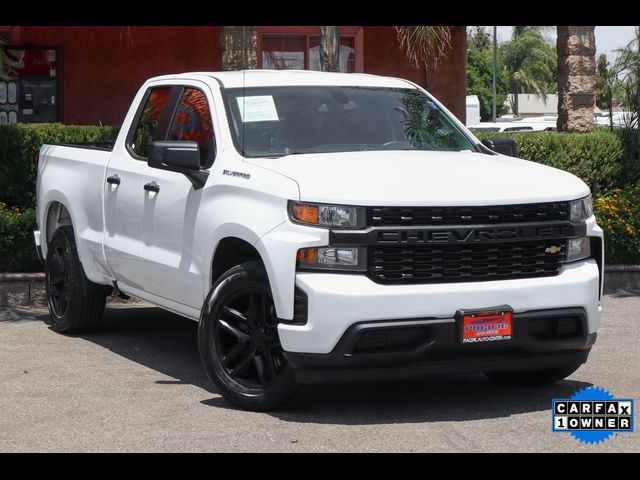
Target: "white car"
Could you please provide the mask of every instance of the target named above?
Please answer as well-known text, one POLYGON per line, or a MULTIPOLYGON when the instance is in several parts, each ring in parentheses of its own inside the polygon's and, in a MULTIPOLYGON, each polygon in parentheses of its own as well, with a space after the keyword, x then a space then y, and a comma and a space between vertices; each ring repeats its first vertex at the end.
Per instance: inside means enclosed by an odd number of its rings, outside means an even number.
POLYGON ((481 122, 477 125, 473 125, 468 127, 472 132, 487 132, 506 133, 510 132, 514 133, 527 132, 554 131, 557 129, 555 121, 537 121, 517 120, 510 122, 481 122))
POLYGON ((45 260, 50 322, 58 332, 77 333, 96 329, 103 315, 106 294, 129 294, 199 322, 198 341, 204 369, 228 400, 245 409, 270 409, 291 399, 302 383, 415 377, 430 372, 484 372, 497 381, 527 383, 551 382, 566 377, 586 361, 600 323, 603 262, 603 235, 592 213, 589 187, 573 175, 544 165, 499 155, 484 146, 430 94, 408 80, 370 75, 261 70, 240 72, 190 73, 148 79, 136 95, 114 145, 42 145, 38 164, 36 244, 45 260))

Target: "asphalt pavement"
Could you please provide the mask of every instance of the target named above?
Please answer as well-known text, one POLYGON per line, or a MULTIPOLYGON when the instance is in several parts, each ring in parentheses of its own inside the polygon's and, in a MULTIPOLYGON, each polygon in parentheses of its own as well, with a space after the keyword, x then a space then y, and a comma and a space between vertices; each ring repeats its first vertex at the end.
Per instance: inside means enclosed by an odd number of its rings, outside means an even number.
POLYGON ((413 452, 640 452, 640 433, 619 434, 598 445, 582 445, 567 433, 551 432, 551 398, 571 396, 576 390, 593 384, 608 390, 616 397, 640 398, 640 296, 634 292, 604 296, 604 320, 588 363, 566 380, 553 385, 533 389, 497 386, 481 375, 431 377, 418 381, 313 387, 302 401, 287 410, 265 413, 236 410, 219 395, 201 370, 196 343, 196 323, 144 304, 111 306, 107 311, 103 328, 98 334, 67 336, 55 333, 42 321, 47 311, 36 307, 0 307, 0 452, 148 452, 181 451, 246 452, 367 452, 390 451, 413 452))

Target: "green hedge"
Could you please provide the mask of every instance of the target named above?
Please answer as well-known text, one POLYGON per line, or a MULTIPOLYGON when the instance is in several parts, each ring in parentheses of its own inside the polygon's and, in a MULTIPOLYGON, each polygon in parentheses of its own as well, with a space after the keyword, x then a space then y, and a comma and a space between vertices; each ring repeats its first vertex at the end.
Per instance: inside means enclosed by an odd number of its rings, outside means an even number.
MULTIPOLYGON (((638 180, 638 162, 635 156, 635 132, 620 130, 599 130, 588 134, 561 134, 554 132, 501 134, 488 132, 476 134, 480 138, 511 137, 517 142, 521 157, 569 171, 581 177, 599 195, 593 203, 599 223, 605 231, 607 263, 640 263, 640 185, 617 188, 638 180)), ((66 126, 59 124, 15 125, 0 126, 0 272, 42 270, 36 254, 31 233, 35 224, 35 189, 36 167, 32 161, 42 143, 103 141, 116 139, 117 130, 111 127, 83 126, 66 126)))
POLYGON ((19 124, 0 126, 0 201, 10 206, 17 206, 21 208, 31 208, 35 206, 35 183, 37 170, 34 161, 35 156, 41 145, 45 143, 74 142, 91 142, 115 139, 118 131, 111 127, 63 125, 59 124, 42 124, 36 125, 19 124))
POLYGON ((517 143, 520 157, 567 171, 579 177, 589 185, 594 194, 631 183, 638 179, 638 162, 635 157, 635 133, 630 131, 610 131, 601 129, 588 133, 576 133, 572 134, 552 132, 520 133, 506 133, 480 132, 475 135, 480 139, 491 138, 513 138, 517 143))
POLYGON ((42 271, 42 266, 37 257, 32 234, 36 222, 35 209, 30 209, 22 210, 18 208, 8 208, 4 203, 0 202, 0 272, 25 272, 42 271))
POLYGON ((599 196, 594 202, 594 211, 599 225, 604 230, 605 238, 605 260, 607 264, 640 264, 640 185, 636 184, 616 189, 606 195, 599 196))

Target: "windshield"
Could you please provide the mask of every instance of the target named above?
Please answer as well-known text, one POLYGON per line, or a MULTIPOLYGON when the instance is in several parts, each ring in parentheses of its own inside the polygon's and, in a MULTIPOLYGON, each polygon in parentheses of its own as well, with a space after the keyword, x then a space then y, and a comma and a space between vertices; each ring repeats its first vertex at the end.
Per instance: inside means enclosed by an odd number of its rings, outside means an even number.
POLYGON ((269 87, 239 88, 224 90, 225 102, 231 130, 236 148, 244 157, 275 157, 295 154, 379 150, 432 150, 449 151, 475 150, 475 145, 429 97, 417 89, 366 87, 307 86, 289 86, 285 87, 269 87))

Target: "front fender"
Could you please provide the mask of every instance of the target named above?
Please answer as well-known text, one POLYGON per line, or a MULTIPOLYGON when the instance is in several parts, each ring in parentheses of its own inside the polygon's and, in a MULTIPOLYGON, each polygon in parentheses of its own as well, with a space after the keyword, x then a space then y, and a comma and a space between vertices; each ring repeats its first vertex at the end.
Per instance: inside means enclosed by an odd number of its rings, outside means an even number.
POLYGON ((261 237, 254 245, 262 257, 268 276, 278 317, 285 320, 292 320, 294 311, 294 298, 296 275, 296 259, 298 249, 316 246, 328 245, 330 232, 326 229, 296 225, 287 220, 261 237))

